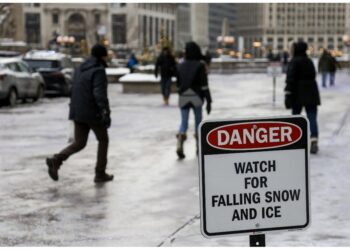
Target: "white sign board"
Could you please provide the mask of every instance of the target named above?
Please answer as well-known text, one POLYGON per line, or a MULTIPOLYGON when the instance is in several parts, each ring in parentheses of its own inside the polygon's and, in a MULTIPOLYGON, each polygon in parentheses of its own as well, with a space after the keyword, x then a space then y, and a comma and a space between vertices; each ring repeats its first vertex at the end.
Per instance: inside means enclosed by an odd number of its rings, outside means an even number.
POLYGON ((281 63, 277 62, 278 63, 269 63, 271 64, 267 67, 267 71, 268 75, 273 76, 271 77, 276 77, 282 75, 282 68, 281 63))
POLYGON ((254 119, 234 121, 206 121, 201 123, 200 130, 200 172, 201 222, 202 234, 207 237, 234 234, 256 232, 264 232, 274 230, 301 229, 307 227, 309 223, 308 152, 308 121, 302 116, 285 117, 262 119, 254 119))

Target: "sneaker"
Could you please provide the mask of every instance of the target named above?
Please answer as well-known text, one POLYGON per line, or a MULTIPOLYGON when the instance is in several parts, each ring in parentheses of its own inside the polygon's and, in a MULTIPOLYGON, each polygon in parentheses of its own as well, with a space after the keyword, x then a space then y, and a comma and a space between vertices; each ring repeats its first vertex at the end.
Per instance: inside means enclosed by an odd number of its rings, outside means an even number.
POLYGON ((114 177, 113 175, 110 175, 104 172, 102 173, 96 173, 94 180, 95 183, 99 183, 104 182, 112 181, 114 177))
POLYGON ((58 181, 59 177, 58 176, 58 170, 61 164, 57 158, 53 157, 52 158, 48 158, 46 159, 46 163, 48 167, 48 173, 51 178, 55 181, 58 181))

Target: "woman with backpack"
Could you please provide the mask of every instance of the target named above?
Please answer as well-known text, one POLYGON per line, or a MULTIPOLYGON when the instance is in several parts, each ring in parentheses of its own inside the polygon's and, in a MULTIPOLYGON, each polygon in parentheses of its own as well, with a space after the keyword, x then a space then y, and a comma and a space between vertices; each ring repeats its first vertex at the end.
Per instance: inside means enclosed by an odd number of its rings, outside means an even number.
POLYGON ((179 104, 181 115, 181 122, 178 134, 177 135, 177 149, 176 151, 179 159, 185 158, 183 147, 184 142, 187 138, 186 134, 188 127, 188 122, 190 110, 193 109, 195 120, 195 136, 197 144, 197 154, 198 152, 198 127, 202 119, 202 108, 205 98, 207 106, 206 107, 208 115, 211 111, 211 103, 212 101, 209 89, 207 73, 205 63, 202 61, 203 57, 199 46, 194 42, 187 42, 185 50, 185 60, 177 66, 177 84, 179 95, 179 104))

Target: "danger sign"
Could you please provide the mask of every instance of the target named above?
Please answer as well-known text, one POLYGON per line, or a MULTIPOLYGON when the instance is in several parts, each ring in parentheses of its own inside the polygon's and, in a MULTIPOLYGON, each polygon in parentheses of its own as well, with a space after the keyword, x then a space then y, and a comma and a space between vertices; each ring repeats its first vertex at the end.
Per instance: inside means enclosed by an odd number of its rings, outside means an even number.
POLYGON ((207 237, 222 235, 276 230, 299 229, 307 227, 309 223, 308 153, 309 129, 308 121, 302 116, 289 116, 285 117, 228 121, 205 121, 201 123, 199 131, 200 145, 200 176, 201 220, 202 234, 207 237))

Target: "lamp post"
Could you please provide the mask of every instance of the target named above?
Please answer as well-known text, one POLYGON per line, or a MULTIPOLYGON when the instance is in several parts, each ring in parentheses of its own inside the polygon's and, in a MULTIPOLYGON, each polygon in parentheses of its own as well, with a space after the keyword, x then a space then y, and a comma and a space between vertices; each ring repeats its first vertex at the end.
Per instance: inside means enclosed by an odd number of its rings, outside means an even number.
POLYGON ((254 58, 258 57, 257 56, 257 50, 262 47, 260 46, 262 45, 260 41, 255 41, 254 43, 253 41, 254 54, 254 58))
MULTIPOLYGON (((76 41, 74 36, 59 36, 56 38, 56 42, 60 45, 60 50, 64 50, 65 53, 66 51, 67 50, 65 49, 70 48, 70 50, 72 50, 72 47, 75 42, 76 41)), ((73 51, 69 51, 71 52, 73 51)))
POLYGON ((217 41, 220 45, 221 43, 222 53, 223 55, 227 54, 227 50, 228 48, 226 47, 232 47, 233 43, 234 45, 235 39, 233 36, 219 36, 217 37, 217 41))

